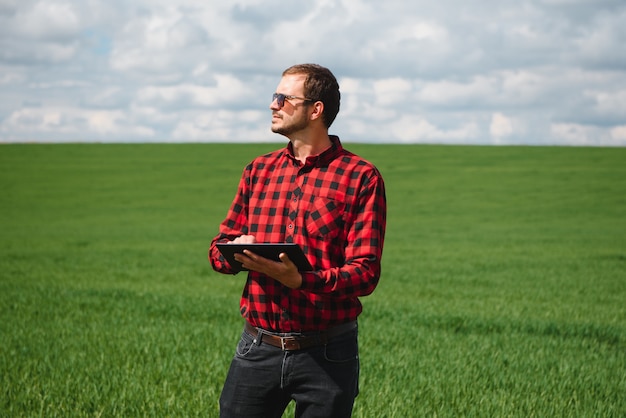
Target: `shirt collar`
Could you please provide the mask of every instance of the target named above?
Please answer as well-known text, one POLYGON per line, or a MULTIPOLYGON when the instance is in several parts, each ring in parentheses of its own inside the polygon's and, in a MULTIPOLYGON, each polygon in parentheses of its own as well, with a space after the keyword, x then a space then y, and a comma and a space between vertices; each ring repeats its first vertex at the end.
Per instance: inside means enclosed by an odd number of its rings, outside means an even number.
MULTIPOLYGON (((340 140, 338 136, 332 135, 328 135, 332 145, 320 154, 312 156, 307 157, 306 161, 305 166, 317 166, 319 167, 327 165, 338 156, 340 155, 343 150, 343 147, 340 140)), ((297 161, 293 153, 293 146, 291 142, 289 142, 286 149, 286 155, 293 160, 297 161)))

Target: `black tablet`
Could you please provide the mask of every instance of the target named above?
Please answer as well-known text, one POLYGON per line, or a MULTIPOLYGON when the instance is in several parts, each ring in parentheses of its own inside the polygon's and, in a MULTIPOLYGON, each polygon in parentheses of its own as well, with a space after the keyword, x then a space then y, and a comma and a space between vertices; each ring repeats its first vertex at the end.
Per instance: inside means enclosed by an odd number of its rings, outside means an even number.
POLYGON ((226 259, 235 272, 248 269, 243 268, 242 264, 234 259, 235 253, 242 253, 245 248, 260 256, 276 261, 280 261, 279 256, 282 253, 286 253, 291 261, 297 266, 299 271, 311 271, 312 267, 299 245, 295 244, 283 243, 279 244, 273 243, 234 244, 225 243, 217 243, 216 245, 219 250, 226 259))

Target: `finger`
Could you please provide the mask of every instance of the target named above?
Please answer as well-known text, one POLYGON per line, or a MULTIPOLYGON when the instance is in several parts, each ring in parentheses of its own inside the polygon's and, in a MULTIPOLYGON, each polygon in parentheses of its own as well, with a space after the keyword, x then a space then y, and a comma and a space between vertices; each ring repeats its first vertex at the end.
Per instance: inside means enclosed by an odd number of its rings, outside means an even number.
POLYGON ((279 255, 279 259, 284 263, 289 265, 293 265, 293 264, 286 253, 280 253, 279 255))
POLYGON ((249 244, 256 243, 256 239, 254 235, 242 235, 237 237, 233 240, 228 243, 239 244, 249 244))
POLYGON ((259 256, 249 250, 245 249, 244 248, 243 252, 247 257, 253 260, 257 260, 259 257, 259 256))
POLYGON ((267 266, 268 262, 272 262, 271 261, 248 250, 244 250, 241 256, 241 262, 248 268, 255 269, 253 270, 259 271, 267 266))

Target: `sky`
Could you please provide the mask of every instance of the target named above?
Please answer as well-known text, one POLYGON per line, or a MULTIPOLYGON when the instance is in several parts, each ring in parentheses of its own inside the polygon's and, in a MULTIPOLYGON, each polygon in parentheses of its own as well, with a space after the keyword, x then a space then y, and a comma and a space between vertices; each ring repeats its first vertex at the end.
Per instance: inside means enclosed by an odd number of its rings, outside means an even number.
POLYGON ((274 0, 0 0, 0 142, 269 142, 285 140, 270 131, 270 102, 283 70, 293 64, 313 62, 330 68, 338 79, 342 96, 341 111, 329 132, 348 142, 518 145, 626 146, 626 0, 430 0, 318 0, 310 2, 274 0))

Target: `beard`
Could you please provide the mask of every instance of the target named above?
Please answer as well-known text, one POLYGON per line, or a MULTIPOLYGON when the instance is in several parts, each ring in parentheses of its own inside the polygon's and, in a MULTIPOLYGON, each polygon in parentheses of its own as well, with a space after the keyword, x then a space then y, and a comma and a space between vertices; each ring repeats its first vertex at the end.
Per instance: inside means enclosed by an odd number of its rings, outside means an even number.
POLYGON ((308 120, 304 112, 299 119, 287 119, 287 120, 283 117, 279 118, 283 125, 277 126, 272 125, 271 130, 275 133, 280 134, 284 136, 288 136, 293 134, 304 129, 308 126, 308 120))

